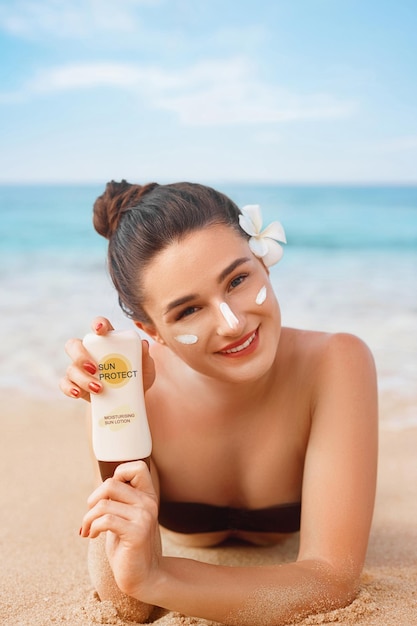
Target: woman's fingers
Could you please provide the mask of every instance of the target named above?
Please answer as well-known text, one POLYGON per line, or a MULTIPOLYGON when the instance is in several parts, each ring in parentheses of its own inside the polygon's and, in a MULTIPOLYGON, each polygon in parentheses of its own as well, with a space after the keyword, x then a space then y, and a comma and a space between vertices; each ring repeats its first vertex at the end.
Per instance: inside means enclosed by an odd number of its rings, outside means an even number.
POLYGON ((145 461, 139 461, 133 461, 120 464, 116 469, 114 473, 114 479, 129 484, 136 489, 151 496, 157 498, 149 469, 145 461))
POLYGON ((66 395, 72 398, 79 399, 84 399, 88 401, 90 400, 90 393, 84 390, 81 386, 77 384, 66 376, 60 379, 59 383, 59 387, 62 392, 66 395))
POLYGON ((96 376, 96 372, 98 371, 98 367, 85 349, 78 346, 78 351, 76 353, 75 342, 81 340, 73 340, 69 350, 74 349, 75 360, 67 367, 66 376, 62 378, 59 385, 62 391, 67 395, 71 397, 89 399, 91 393, 100 393, 102 389, 102 385, 96 376))
POLYGON ((129 504, 134 504, 145 497, 154 499, 156 503, 158 499, 154 488, 150 472, 145 461, 134 461, 123 463, 116 467, 113 477, 106 480, 91 494, 87 501, 89 508, 93 507, 102 499, 108 499, 115 500, 129 504))
POLYGON ((65 351, 73 363, 76 363, 77 365, 81 365, 84 363, 92 362, 91 363, 96 371, 97 367, 92 358, 90 354, 84 346, 82 340, 77 338, 69 338, 65 344, 65 351))
MULTIPOLYGON (((101 392, 102 386, 96 376, 98 369, 98 365, 86 349, 81 339, 75 338, 70 338, 65 345, 65 350, 71 361, 65 376, 60 381, 59 386, 65 395, 74 398, 80 398, 89 400, 91 393, 96 394, 101 392)), ((114 329, 108 319, 103 317, 96 317, 92 323, 92 328, 98 334, 103 335, 114 329)))
POLYGON ((121 521, 131 521, 140 517, 140 508, 137 503, 134 505, 108 499, 101 499, 85 514, 80 531, 80 536, 93 538, 105 530, 112 530, 116 532, 114 527, 116 517, 119 525, 121 521))
POLYGON ((104 335, 108 332, 114 329, 112 325, 108 319, 104 317, 99 316, 95 318, 94 317, 93 323, 92 321, 91 327, 94 332, 99 335, 104 335))
POLYGON ((157 523, 158 513, 158 501, 147 466, 143 461, 122 464, 115 470, 115 477, 108 479, 93 492, 88 500, 89 511, 84 516, 80 534, 91 537, 95 536, 104 530, 112 530, 116 533, 114 517, 118 518, 117 524, 120 528, 120 520, 133 522, 147 532, 152 524, 157 523))
POLYGON ((89 496, 87 502, 90 509, 97 505, 101 500, 110 500, 120 502, 127 504, 143 504, 145 500, 150 502, 150 506, 153 501, 158 509, 158 498, 154 488, 151 476, 148 467, 144 461, 135 461, 121 464, 116 469, 113 477, 106 480, 89 496))
MULTIPOLYGON (((70 338, 65 345, 65 350, 71 361, 66 372, 66 376, 62 377, 59 383, 59 387, 64 394, 70 397, 75 398, 90 399, 90 394, 97 394, 101 392, 103 387, 97 377, 98 365, 85 347, 81 339, 75 338, 70 338)), ((155 367, 154 362, 149 353, 149 344, 147 340, 142 340, 142 365, 144 390, 149 389, 153 383, 155 378, 155 367)), ((113 330, 113 326, 107 318, 103 317, 96 317, 93 321, 91 326, 94 332, 99 335, 106 335, 109 331, 113 330)))
POLYGON ((138 502, 141 492, 132 487, 129 483, 120 481, 113 478, 108 478, 98 487, 95 490, 89 497, 87 501, 89 509, 93 508, 100 500, 107 499, 126 503, 127 504, 135 504, 138 502))
POLYGON ((90 539, 94 539, 104 532, 110 531, 119 537, 124 537, 130 534, 130 535, 134 536, 135 524, 119 515, 107 514, 94 519, 85 535, 84 531, 80 533, 82 537, 87 537, 90 539))

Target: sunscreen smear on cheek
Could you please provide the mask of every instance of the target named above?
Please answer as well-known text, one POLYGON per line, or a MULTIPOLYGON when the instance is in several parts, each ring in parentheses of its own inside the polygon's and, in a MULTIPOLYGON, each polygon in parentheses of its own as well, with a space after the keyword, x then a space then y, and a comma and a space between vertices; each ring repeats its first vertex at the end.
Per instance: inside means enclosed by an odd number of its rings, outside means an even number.
POLYGON ((266 299, 267 295, 267 290, 265 284, 260 290, 257 295, 255 300, 256 304, 260 305, 264 303, 266 299))
POLYGON ((112 331, 101 337, 91 332, 83 339, 83 344, 98 365, 98 377, 103 386, 102 393, 91 395, 92 417, 92 438, 93 450, 98 462, 103 481, 113 475, 115 469, 120 463, 137 460, 145 460, 149 466, 152 444, 145 406, 142 375, 142 342, 137 333, 132 331, 112 331))
POLYGON ((198 339, 198 336, 191 334, 186 334, 182 335, 179 335, 175 336, 176 341, 177 341, 182 344, 187 345, 191 345, 197 343, 198 339))

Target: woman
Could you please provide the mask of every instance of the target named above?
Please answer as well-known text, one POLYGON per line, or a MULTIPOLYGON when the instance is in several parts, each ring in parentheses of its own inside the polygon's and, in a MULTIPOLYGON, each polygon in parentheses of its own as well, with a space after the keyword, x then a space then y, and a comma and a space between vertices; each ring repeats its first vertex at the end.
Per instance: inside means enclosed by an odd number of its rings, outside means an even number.
MULTIPOLYGON (((91 538, 90 571, 101 599, 111 599, 129 618, 145 622, 154 605, 227 624, 284 624, 305 615, 347 605, 355 598, 366 553, 375 493, 377 446, 377 394, 373 359, 364 343, 352 335, 306 331, 281 327, 280 308, 271 287, 268 267, 279 259, 283 251, 276 240, 286 241, 281 227, 277 222, 262 231, 259 206, 250 206, 240 210, 227 197, 207 187, 188 183, 142 186, 111 182, 94 206, 95 229, 109 240, 109 269, 123 309, 153 341, 149 351, 144 341, 144 381, 147 411, 153 439, 151 471, 143 461, 123 464, 93 492, 79 534, 91 538), (226 567, 162 555, 159 523, 186 545, 213 546, 231 537, 260 545, 279 541, 300 529, 298 558, 295 563, 256 567, 226 567), (114 577, 110 586, 102 564, 104 549, 114 577)), ((97 367, 79 340, 72 339, 65 348, 73 361, 60 385, 67 396, 86 399, 102 390, 96 375, 97 367)), ((99 335, 112 328, 105 318, 97 318, 92 326, 99 335)))

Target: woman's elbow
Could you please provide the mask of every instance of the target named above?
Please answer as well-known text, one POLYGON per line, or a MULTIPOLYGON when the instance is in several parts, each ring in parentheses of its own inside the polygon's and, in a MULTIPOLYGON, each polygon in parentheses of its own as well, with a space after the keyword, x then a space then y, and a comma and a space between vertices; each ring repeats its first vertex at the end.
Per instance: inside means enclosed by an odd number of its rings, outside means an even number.
POLYGON ((361 572, 358 568, 348 567, 335 567, 322 561, 303 562, 308 568, 312 576, 311 583, 311 604, 314 605, 313 612, 324 612, 345 607, 352 603, 358 594, 360 588, 361 572))
POLYGON ((360 572, 338 571, 333 568, 329 568, 324 580, 325 592, 329 601, 329 607, 331 610, 346 607, 352 603, 359 593, 361 576, 360 572))

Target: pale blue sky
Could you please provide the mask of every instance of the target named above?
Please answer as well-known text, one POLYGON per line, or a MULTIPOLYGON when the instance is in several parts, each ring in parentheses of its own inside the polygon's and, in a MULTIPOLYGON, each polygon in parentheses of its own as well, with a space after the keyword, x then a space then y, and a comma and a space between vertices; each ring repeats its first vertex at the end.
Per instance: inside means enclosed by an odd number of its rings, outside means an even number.
POLYGON ((413 0, 0 0, 0 182, 95 182, 124 178, 135 182, 187 180, 206 181, 325 182, 417 182, 417 2, 413 0))

